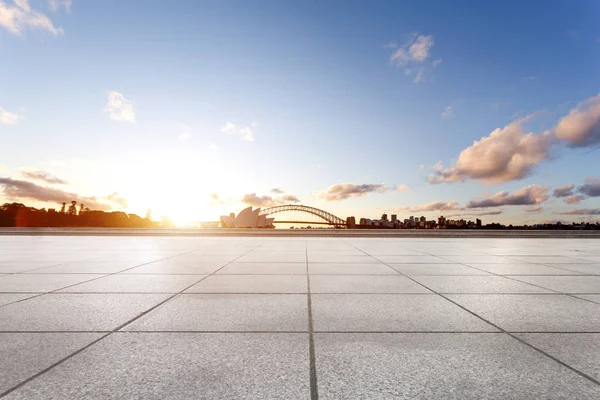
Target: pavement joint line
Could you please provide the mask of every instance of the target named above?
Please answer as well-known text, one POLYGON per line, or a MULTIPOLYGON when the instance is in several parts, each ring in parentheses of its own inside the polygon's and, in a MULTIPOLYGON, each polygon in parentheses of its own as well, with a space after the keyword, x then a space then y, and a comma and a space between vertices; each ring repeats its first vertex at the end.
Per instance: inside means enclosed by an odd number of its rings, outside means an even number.
MULTIPOLYGON (((598 276, 596 275, 502 275, 487 271, 481 269, 476 267, 472 267, 461 263, 457 264, 461 265, 487 272, 495 276, 503 277, 517 282, 524 283, 544 289, 554 293, 544 293, 547 294, 553 294, 564 295, 581 300, 591 302, 596 304, 600 304, 588 299, 582 299, 576 295, 582 295, 597 294, 595 293, 582 293, 562 292, 542 286, 527 282, 524 282, 513 277, 526 276, 568 276, 572 277, 581 276, 598 276)), ((549 266, 544 264, 531 264, 536 265, 549 266)), ((569 270, 563 269, 563 270, 571 272, 576 272, 569 270)), ((446 294, 457 294, 455 293, 443 293, 446 294)), ((552 268, 562 269, 563 268, 553 267, 552 268)), ((470 294, 476 294, 474 293, 467 293, 470 294)), ((506 294, 504 293, 497 293, 500 294, 506 294)), ((545 294, 543 293, 536 293, 539 294, 545 294)))
MULTIPOLYGON (((65 362, 88 348, 135 321, 153 311, 186 290, 205 279, 211 275, 207 275, 185 288, 179 292, 172 295, 163 300, 129 320, 78 350, 66 356, 44 369, 2 393, 0 393, 0 398, 4 397, 21 387, 32 381, 43 374, 65 362)), ((227 264, 218 269, 224 268, 227 264)), ((217 269, 213 274, 218 271, 217 269)), ((182 254, 187 254, 188 252, 182 254)))
POLYGON ((574 372, 584 378, 600 386, 600 381, 589 375, 584 373, 564 362, 533 345, 520 338, 513 333, 506 330, 486 319, 469 309, 463 306, 442 294, 411 278, 411 277, 404 275, 410 279, 448 301, 458 307, 497 329, 502 333, 507 335, 547 357, 574 372))
POLYGON ((310 392, 311 400, 318 400, 319 397, 318 392, 318 385, 316 365, 316 355, 314 339, 313 326, 312 303, 311 297, 308 252, 308 244, 305 239, 306 270, 307 290, 308 325, 309 337, 309 370, 310 392))
MULTIPOLYGON (((154 333, 159 334, 182 333, 205 334, 224 334, 228 333, 241 334, 308 334, 308 331, 302 331, 294 330, 282 331, 232 330, 218 331, 212 330, 208 331, 194 330, 131 330, 114 332, 110 330, 103 330, 83 331, 79 330, 33 331, 0 331, 0 334, 63 334, 112 333, 120 334, 137 333, 154 333)), ((416 333, 431 334, 504 334, 504 332, 492 331, 439 331, 417 330, 398 330, 352 331, 314 330, 313 333, 318 334, 330 333, 335 334, 412 334, 416 333)), ((600 334, 600 331, 507 331, 505 333, 518 334, 600 334)))
MULTIPOLYGON (((23 301, 28 300, 42 296, 48 294, 53 294, 58 291, 62 290, 78 285, 90 282, 110 276, 119 274, 121 272, 159 261, 163 261, 167 259, 179 256, 193 252, 199 249, 196 249, 182 253, 169 256, 162 259, 156 260, 131 267, 119 272, 104 274, 95 274, 98 275, 103 275, 98 277, 80 282, 57 289, 50 291, 41 293, 37 292, 38 294, 29 298, 20 300, 10 304, 18 303, 23 301)), ((7 305, 7 304, 0 306, 0 308, 7 305)), ((66 263, 58 264, 59 265, 68 264, 66 263)), ((22 274, 25 275, 31 275, 29 274, 22 274)))

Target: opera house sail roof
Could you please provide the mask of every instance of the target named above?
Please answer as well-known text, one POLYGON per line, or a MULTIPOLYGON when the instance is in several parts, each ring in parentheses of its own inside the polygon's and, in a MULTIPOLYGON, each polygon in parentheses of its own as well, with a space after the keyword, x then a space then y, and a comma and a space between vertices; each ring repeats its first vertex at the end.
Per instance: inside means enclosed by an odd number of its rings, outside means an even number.
POLYGON ((272 228, 273 224, 274 218, 269 218, 265 215, 260 215, 260 207, 254 210, 251 207, 247 207, 240 212, 236 217, 233 213, 228 216, 221 216, 220 220, 222 228, 272 228))

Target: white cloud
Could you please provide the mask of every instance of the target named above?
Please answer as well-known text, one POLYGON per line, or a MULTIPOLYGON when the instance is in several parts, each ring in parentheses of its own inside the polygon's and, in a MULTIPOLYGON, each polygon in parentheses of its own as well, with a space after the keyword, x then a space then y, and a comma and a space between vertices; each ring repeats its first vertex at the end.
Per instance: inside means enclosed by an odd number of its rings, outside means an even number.
POLYGON ((448 105, 441 114, 441 118, 443 119, 446 119, 454 116, 454 112, 453 105, 448 105))
POLYGON ((414 74, 413 83, 419 83, 424 81, 427 75, 433 71, 442 61, 441 59, 436 59, 431 62, 425 62, 431 57, 431 50, 434 45, 434 40, 432 35, 413 34, 410 40, 401 46, 386 46, 386 47, 395 49, 389 60, 398 68, 402 68, 406 77, 414 74))
POLYGON ((568 115, 562 118, 555 127, 555 134, 558 139, 566 142, 571 147, 585 147, 600 144, 600 93, 596 96, 588 99, 580 103, 570 111, 568 115))
POLYGON ((417 63, 422 63, 429 57, 430 51, 434 44, 434 40, 432 35, 414 35, 409 41, 392 53, 391 60, 398 66, 404 66, 412 62, 417 63))
POLYGON ((461 208, 456 200, 447 201, 443 201, 439 200, 441 201, 436 201, 431 203, 410 207, 400 209, 401 211, 418 212, 446 211, 449 210, 461 210, 461 208))
POLYGON ((19 123, 24 117, 20 114, 10 112, 0 107, 0 124, 7 125, 15 125, 19 123))
POLYGON ((523 132, 522 123, 531 117, 526 117, 510 124, 505 127, 494 130, 489 136, 483 137, 461 152, 455 164, 448 168, 444 168, 442 163, 438 162, 433 168, 434 172, 429 177, 429 183, 435 183, 464 181, 468 179, 474 179, 489 183, 500 183, 525 178, 541 162, 547 159, 550 142, 549 132, 539 135, 523 132))
POLYGON ((259 125, 255 122, 253 122, 248 126, 237 126, 231 122, 226 122, 226 124, 221 127, 221 132, 229 134, 233 134, 239 136, 242 140, 254 142, 255 140, 253 130, 259 125))
POLYGON ((72 2, 72 0, 48 0, 49 6, 51 10, 55 12, 59 10, 60 8, 64 8, 69 14, 71 12, 72 2))
POLYGON ((395 188, 396 191, 411 191, 411 188, 407 185, 403 185, 405 184, 401 185, 400 185, 395 188))
POLYGON ((385 184, 365 184, 344 183, 340 184, 336 184, 329 187, 326 192, 318 193, 317 196, 327 201, 337 201, 359 197, 364 197, 371 193, 382 193, 387 191, 388 189, 385 184))
POLYGON ((188 139, 192 136, 192 131, 191 127, 185 124, 179 124, 178 126, 180 130, 180 135, 178 136, 178 140, 180 141, 184 141, 188 139))
POLYGON ((134 113, 133 103, 129 100, 125 98, 123 94, 113 91, 108 94, 108 103, 104 110, 106 112, 108 112, 111 120, 120 121, 132 122, 132 123, 136 122, 135 111, 134 113))
POLYGON ((549 190, 550 186, 530 185, 517 190, 510 193, 502 191, 490 196, 479 199, 474 199, 469 202, 466 207, 469 208, 482 208, 499 207, 513 205, 527 205, 532 206, 542 204, 550 198, 549 190))
POLYGON ((10 33, 17 36, 22 36, 23 32, 28 29, 33 29, 46 31, 56 36, 64 33, 62 29, 56 27, 51 20, 44 14, 31 8, 28 0, 14 0, 10 3, 0 0, 0 27, 4 28, 10 33))

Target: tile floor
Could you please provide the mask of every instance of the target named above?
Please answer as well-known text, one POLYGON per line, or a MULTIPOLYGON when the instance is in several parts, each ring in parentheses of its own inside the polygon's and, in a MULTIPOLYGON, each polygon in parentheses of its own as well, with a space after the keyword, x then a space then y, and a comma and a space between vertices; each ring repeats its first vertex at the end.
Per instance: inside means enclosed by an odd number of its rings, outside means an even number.
POLYGON ((0 360, 0 397, 8 399, 92 399, 123 398, 164 399, 318 399, 463 399, 600 398, 600 239, 355 238, 199 237, 33 236, 0 236, 0 360))

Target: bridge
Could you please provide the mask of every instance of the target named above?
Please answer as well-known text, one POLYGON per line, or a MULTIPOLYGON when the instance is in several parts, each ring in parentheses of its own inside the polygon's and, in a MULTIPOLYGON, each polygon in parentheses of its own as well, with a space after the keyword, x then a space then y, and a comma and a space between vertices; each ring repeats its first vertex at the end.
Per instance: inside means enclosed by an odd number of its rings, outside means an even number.
POLYGON ((326 225, 337 227, 339 228, 346 227, 346 221, 343 219, 323 210, 308 206, 302 205, 281 205, 263 209, 260 211, 259 215, 273 216, 275 214, 283 214, 284 218, 275 220, 274 223, 284 223, 293 224, 304 223, 326 225), (316 217, 314 221, 307 221, 306 216, 307 214, 313 217, 316 217))

